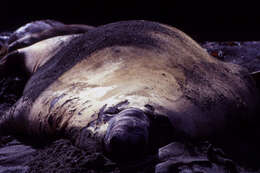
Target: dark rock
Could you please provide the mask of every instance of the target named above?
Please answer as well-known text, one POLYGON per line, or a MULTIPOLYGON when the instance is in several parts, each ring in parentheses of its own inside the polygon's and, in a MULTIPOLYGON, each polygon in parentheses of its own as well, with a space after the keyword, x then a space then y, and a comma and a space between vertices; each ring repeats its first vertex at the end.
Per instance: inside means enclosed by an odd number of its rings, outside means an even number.
POLYGON ((18 166, 8 167, 0 166, 0 173, 27 173, 29 169, 29 167, 27 166, 18 166))
POLYGON ((0 148, 0 173, 8 172, 13 173, 19 172, 24 173, 29 171, 29 166, 26 166, 34 159, 33 154, 37 151, 30 146, 26 145, 25 145, 15 139, 11 140, 13 138, 9 137, 1 137, 0 142, 0 144, 5 145, 0 148))
POLYGON ((227 158, 225 158, 225 154, 222 152, 217 152, 220 151, 208 143, 201 143, 197 144, 193 143, 187 144, 175 142, 159 149, 159 161, 162 163, 158 163, 155 168, 155 173, 162 173, 183 172, 187 173, 189 172, 194 173, 192 172, 211 173, 217 173, 228 172, 237 173, 239 168, 237 168, 236 164, 227 158))
POLYGON ((172 142, 174 143, 171 143, 159 149, 159 151, 158 156, 160 161, 166 161, 170 159, 172 157, 179 157, 183 155, 184 155, 185 149, 185 145, 182 143, 176 142, 172 142))

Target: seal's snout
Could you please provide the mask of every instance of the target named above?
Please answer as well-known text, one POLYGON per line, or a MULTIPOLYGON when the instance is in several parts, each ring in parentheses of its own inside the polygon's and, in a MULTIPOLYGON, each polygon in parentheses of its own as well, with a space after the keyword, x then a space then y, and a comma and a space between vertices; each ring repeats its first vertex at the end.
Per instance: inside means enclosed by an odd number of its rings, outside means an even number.
POLYGON ((121 161, 130 160, 142 155, 147 148, 149 135, 149 129, 150 123, 148 118, 141 109, 137 109, 131 108, 121 112, 110 120, 108 130, 105 137, 104 142, 106 150, 111 157, 116 160, 121 161))

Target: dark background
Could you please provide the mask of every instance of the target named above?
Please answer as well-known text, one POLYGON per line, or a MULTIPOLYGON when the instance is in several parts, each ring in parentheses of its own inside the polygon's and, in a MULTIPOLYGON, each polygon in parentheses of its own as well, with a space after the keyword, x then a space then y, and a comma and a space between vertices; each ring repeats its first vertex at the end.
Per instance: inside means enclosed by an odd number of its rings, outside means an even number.
POLYGON ((205 2, 192 0, 174 1, 146 1, 142 0, 136 1, 126 1, 122 0, 119 2, 111 0, 104 1, 98 0, 85 0, 55 1, 34 0, 34 2, 24 1, 16 1, 6 0, 6 2, 0 2, 1 12, 1 22, 0 31, 5 31, 12 30, 30 21, 42 19, 53 19, 61 21, 65 23, 82 23, 96 26, 121 20, 142 19, 156 21, 172 25, 182 30, 190 35, 195 39, 199 41, 212 40, 217 40, 221 41, 228 40, 260 40, 260 12, 258 4, 248 1, 217 1, 209 0, 205 2))

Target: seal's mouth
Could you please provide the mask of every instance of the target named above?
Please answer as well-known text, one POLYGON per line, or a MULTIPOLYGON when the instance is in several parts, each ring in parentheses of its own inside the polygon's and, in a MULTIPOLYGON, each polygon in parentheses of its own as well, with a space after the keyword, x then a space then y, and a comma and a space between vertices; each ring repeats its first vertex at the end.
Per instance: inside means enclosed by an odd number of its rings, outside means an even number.
POLYGON ((148 149, 149 137, 150 120, 147 116, 142 110, 134 108, 130 108, 120 112, 120 113, 112 118, 109 122, 109 126, 106 134, 104 140, 105 149, 108 155, 113 159, 117 161, 122 161, 135 159, 143 155, 146 151, 148 149))

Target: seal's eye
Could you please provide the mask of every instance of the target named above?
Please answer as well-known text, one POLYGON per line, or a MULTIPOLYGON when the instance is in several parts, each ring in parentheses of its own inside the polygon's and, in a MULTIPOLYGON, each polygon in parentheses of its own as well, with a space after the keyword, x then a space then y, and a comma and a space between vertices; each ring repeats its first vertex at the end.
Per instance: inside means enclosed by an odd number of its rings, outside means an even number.
POLYGON ((119 161, 123 161, 135 159, 139 156, 142 156, 147 148, 149 135, 149 120, 143 112, 142 110, 132 108, 123 111, 110 120, 108 130, 105 137, 104 142, 107 153, 111 156, 112 159, 119 161))

